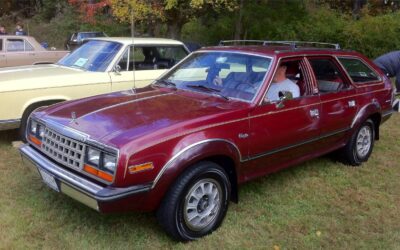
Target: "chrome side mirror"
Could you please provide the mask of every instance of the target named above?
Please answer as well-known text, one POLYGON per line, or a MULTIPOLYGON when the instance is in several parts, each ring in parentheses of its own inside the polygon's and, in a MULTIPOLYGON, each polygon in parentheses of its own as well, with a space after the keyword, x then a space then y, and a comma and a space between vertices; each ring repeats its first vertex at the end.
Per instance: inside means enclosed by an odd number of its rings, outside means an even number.
POLYGON ((121 66, 117 64, 117 65, 114 66, 113 71, 115 74, 120 75, 121 73, 120 74, 121 70, 121 66))

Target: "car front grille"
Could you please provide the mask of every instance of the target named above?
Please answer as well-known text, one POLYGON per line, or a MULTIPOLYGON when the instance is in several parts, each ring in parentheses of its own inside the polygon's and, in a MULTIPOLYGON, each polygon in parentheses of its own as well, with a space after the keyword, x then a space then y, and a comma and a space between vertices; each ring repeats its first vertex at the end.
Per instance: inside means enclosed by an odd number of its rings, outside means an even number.
POLYGON ((83 168, 84 160, 85 144, 64 136, 46 127, 44 137, 42 141, 42 149, 44 153, 54 160, 60 163, 73 169, 79 170, 83 168))

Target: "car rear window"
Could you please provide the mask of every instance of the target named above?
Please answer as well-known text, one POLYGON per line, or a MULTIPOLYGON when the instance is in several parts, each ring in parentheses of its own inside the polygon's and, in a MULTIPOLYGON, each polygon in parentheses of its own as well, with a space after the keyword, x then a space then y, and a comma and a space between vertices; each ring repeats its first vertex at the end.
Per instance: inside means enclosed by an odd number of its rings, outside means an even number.
POLYGON ((339 58, 339 60, 342 64, 346 70, 353 81, 357 83, 362 83, 374 81, 378 81, 381 79, 380 78, 376 72, 372 70, 372 69, 363 62, 361 60, 354 58, 339 58))

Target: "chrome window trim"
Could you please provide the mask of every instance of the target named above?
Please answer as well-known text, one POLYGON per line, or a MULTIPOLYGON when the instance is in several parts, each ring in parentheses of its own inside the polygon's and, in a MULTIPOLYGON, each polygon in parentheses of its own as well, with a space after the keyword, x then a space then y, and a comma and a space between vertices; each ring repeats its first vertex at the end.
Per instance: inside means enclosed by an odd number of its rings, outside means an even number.
POLYGON ((197 142, 190 145, 186 147, 181 150, 176 154, 165 164, 164 165, 154 180, 151 189, 153 189, 156 185, 164 173, 173 162, 175 160, 181 155, 190 149, 201 144, 212 142, 223 142, 228 143, 234 147, 238 153, 240 162, 242 162, 242 156, 240 151, 236 144, 231 141, 225 139, 215 138, 213 139, 209 139, 197 142))

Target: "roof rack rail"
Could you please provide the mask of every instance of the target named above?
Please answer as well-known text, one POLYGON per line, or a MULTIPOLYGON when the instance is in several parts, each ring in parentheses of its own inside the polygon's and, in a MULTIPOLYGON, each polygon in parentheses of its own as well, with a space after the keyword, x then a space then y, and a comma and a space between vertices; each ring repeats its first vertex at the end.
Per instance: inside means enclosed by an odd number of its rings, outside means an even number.
POLYGON ((272 45, 287 45, 291 47, 291 49, 296 49, 302 47, 310 47, 329 48, 331 47, 337 50, 341 49, 340 45, 336 43, 317 42, 297 41, 277 41, 257 40, 224 40, 220 41, 219 46, 225 46, 229 44, 249 43, 261 44, 265 46, 272 45))
POLYGON ((219 46, 227 46, 229 44, 234 44, 232 45, 241 44, 250 43, 259 44, 263 45, 265 41, 263 40, 222 40, 219 42, 219 46))
POLYGON ((341 49, 340 45, 336 43, 317 42, 299 41, 264 41, 263 45, 277 44, 290 45, 290 46, 292 49, 296 49, 300 47, 308 47, 306 46, 318 47, 322 46, 323 47, 331 47, 337 50, 341 49))

